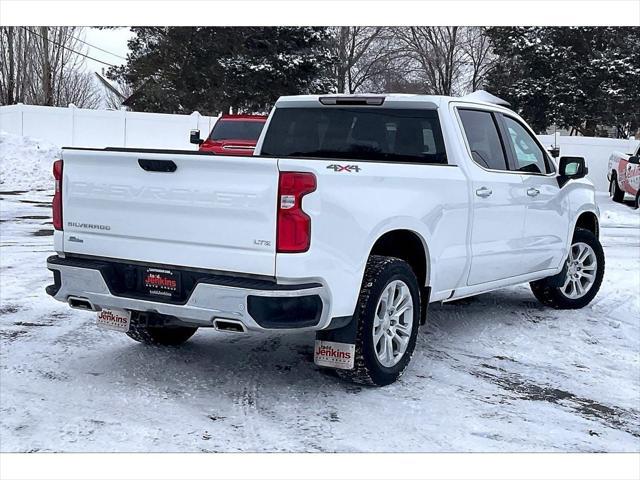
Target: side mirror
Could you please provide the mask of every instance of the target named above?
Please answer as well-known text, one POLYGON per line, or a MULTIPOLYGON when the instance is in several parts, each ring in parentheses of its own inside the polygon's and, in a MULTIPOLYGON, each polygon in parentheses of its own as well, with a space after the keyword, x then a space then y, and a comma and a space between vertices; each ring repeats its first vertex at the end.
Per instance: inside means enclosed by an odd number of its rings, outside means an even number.
POLYGON ((640 156, 636 155, 629 157, 628 162, 632 164, 640 164, 640 156))
POLYGON ((554 146, 548 150, 552 157, 554 158, 558 158, 560 154, 560 150, 558 146, 554 146))
POLYGON ((197 130, 191 130, 190 133, 190 143, 193 144, 200 145, 205 141, 200 138, 200 130, 196 129, 197 130))
POLYGON ((561 187, 569 181, 569 180, 582 178, 586 176, 588 172, 588 168, 586 166, 584 157, 566 157, 561 157, 559 164, 559 183, 561 187))

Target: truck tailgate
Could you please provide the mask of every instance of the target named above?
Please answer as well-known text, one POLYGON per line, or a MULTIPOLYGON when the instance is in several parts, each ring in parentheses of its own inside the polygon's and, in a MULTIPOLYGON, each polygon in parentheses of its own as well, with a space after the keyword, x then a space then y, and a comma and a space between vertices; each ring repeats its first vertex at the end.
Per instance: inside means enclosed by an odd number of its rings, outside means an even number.
POLYGON ((68 253, 132 260, 143 262, 273 276, 275 272, 276 206, 278 179, 277 159, 251 157, 233 157, 171 152, 118 151, 63 149, 63 250, 68 253))

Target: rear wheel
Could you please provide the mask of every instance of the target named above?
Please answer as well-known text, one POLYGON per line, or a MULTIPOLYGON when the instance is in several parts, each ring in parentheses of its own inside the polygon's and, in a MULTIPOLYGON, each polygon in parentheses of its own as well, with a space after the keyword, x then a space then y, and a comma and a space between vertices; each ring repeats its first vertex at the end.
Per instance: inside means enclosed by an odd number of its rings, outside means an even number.
POLYGON ((379 386, 391 384, 401 376, 409 363, 415 347, 420 319, 420 295, 416 275, 405 261, 393 257, 371 256, 368 262, 354 318, 357 323, 354 369, 350 370, 337 370, 338 376, 358 383, 379 386))
POLYGON ((586 306, 597 294, 603 279, 605 262, 602 246, 596 236, 589 230, 578 228, 574 235, 566 266, 561 274, 529 283, 533 293, 542 304, 558 309, 577 309, 586 306))
POLYGON ((162 317, 152 313, 133 312, 131 318, 130 327, 127 335, 134 340, 149 345, 176 346, 184 343, 196 333, 197 327, 178 326, 170 325, 163 325, 162 317))
POLYGON ((617 180, 617 175, 614 173, 612 173, 609 189, 609 194, 613 201, 618 202, 622 202, 624 198, 624 191, 619 188, 617 180))

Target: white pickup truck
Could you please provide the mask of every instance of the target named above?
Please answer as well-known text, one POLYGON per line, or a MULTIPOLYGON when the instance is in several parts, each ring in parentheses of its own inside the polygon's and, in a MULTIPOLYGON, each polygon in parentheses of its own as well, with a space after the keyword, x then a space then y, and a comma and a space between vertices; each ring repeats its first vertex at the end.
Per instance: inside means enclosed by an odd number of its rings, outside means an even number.
POLYGON ((98 325, 126 332, 132 339, 150 344, 177 345, 187 341, 201 326, 242 333, 250 331, 316 331, 315 362, 356 382, 381 386, 394 382, 406 369, 415 347, 419 324, 425 324, 429 302, 450 301, 529 281, 534 295, 546 306, 568 309, 584 307, 594 298, 602 282, 605 258, 599 241, 598 210, 582 157, 563 157, 556 166, 524 121, 514 112, 500 105, 472 99, 414 95, 285 96, 278 100, 257 143, 254 157, 222 156, 202 152, 111 148, 99 149, 65 148, 53 167, 57 190, 53 199, 56 255, 47 260, 55 279, 46 292, 72 307, 98 312, 98 325))

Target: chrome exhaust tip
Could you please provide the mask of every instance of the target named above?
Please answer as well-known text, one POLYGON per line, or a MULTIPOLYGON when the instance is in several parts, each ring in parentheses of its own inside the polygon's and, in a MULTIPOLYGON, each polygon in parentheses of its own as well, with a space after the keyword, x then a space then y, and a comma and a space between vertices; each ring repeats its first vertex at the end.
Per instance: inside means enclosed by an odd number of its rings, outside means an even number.
POLYGON ((68 299, 68 304, 71 308, 91 311, 95 311, 97 309, 93 305, 88 299, 80 297, 76 297, 70 296, 68 299))
POLYGON ((213 324, 214 328, 219 331, 227 332, 242 333, 246 333, 247 330, 244 324, 238 321, 225 319, 214 319, 213 324))

